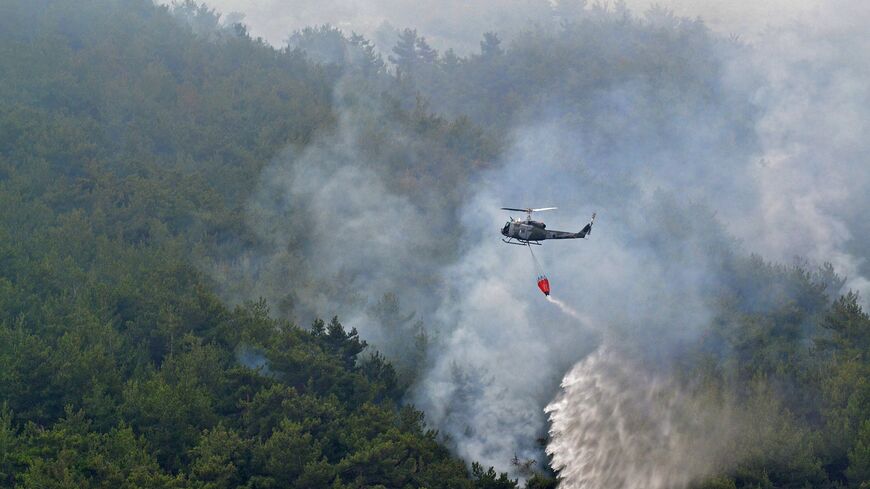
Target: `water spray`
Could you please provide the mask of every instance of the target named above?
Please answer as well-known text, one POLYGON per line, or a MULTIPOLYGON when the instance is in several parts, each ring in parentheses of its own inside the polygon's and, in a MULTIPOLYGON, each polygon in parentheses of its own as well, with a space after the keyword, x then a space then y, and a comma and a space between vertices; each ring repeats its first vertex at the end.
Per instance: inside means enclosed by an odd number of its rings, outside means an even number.
POLYGON ((552 459, 552 467, 559 472, 561 489, 684 489, 717 471, 717 463, 728 450, 732 421, 726 407, 692 395, 684 390, 669 377, 651 371, 624 353, 603 346, 577 364, 563 377, 561 392, 545 409, 551 424, 547 453, 552 459))
POLYGON ((551 303, 559 307, 562 312, 571 317, 577 320, 586 324, 590 324, 589 319, 583 316, 577 311, 558 299, 555 298, 547 294, 547 300, 551 303))

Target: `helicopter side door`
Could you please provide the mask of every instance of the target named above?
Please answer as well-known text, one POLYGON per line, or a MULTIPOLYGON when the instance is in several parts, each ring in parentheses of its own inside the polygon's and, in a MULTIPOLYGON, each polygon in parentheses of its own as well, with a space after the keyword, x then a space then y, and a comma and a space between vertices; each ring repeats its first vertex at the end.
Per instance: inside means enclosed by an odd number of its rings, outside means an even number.
POLYGON ((526 225, 517 225, 517 234, 519 238, 525 240, 529 240, 533 231, 533 227, 526 225))

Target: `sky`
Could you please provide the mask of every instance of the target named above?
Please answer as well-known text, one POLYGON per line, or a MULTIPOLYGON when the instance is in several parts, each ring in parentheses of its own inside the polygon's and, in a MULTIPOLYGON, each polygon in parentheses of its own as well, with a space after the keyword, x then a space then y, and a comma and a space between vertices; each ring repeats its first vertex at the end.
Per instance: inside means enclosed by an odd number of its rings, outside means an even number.
MULTIPOLYGON (((274 45, 281 46, 292 31, 306 26, 330 23, 345 30, 363 33, 375 40, 377 30, 385 21, 398 28, 410 27, 419 29, 437 48, 453 47, 460 51, 475 47, 481 33, 486 31, 509 32, 516 26, 539 13, 538 2, 547 0, 421 0, 415 1, 393 0, 211 0, 207 4, 225 14, 236 12, 244 14, 244 21, 254 36, 260 36, 274 45)), ((673 9, 676 14, 688 17, 700 17, 714 30, 749 37, 769 26, 778 26, 815 14, 823 4, 823 0, 657 0, 625 0, 626 5, 633 11, 642 12, 654 4, 673 9)))

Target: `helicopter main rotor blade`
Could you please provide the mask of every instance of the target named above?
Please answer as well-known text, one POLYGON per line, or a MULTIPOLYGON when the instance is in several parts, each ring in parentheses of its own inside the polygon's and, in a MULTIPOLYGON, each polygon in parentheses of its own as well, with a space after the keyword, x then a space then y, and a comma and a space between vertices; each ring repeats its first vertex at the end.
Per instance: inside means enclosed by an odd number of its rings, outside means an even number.
POLYGON ((502 207, 501 210, 507 210, 523 212, 527 213, 557 209, 557 207, 534 208, 512 208, 502 207))

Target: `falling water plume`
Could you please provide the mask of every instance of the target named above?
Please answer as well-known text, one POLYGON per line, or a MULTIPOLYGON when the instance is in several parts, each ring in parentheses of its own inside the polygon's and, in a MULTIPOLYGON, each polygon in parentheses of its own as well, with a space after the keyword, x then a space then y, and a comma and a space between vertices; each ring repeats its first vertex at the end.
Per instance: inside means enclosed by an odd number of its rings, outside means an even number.
POLYGON ((547 300, 552 303, 559 307, 562 312, 571 317, 585 324, 589 324, 590 322, 588 318, 583 316, 577 311, 566 304, 562 301, 553 297, 552 295, 547 295, 547 300))
POLYGON ((643 368, 631 358, 603 346, 574 366, 562 381, 562 393, 545 408, 551 422, 550 439, 546 451, 552 458, 552 466, 559 472, 561 489, 673 489, 684 488, 715 471, 733 424, 725 408, 687 393, 666 375, 643 368))

